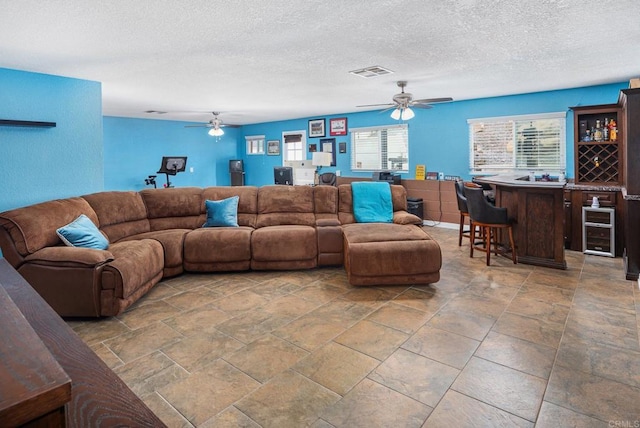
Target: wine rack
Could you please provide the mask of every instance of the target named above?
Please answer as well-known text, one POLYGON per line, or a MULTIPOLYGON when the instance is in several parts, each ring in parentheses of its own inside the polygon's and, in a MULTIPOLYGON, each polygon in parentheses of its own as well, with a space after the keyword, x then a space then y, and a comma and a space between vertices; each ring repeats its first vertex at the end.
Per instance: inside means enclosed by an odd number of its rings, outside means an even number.
POLYGON ((620 178, 619 173, 620 169, 619 160, 619 152, 617 144, 590 143, 580 143, 577 148, 577 157, 578 155, 576 181, 582 183, 620 183, 620 178))
POLYGON ((619 121, 622 117, 619 106, 615 104, 607 105, 572 107, 574 114, 574 134, 575 172, 574 176, 576 184, 598 184, 617 185, 622 184, 623 176, 622 168, 623 164, 621 147, 622 135, 622 125, 619 121), (602 129, 603 123, 613 121, 617 124, 615 139, 611 139, 608 131, 605 137, 596 141, 590 130, 595 129, 602 129))

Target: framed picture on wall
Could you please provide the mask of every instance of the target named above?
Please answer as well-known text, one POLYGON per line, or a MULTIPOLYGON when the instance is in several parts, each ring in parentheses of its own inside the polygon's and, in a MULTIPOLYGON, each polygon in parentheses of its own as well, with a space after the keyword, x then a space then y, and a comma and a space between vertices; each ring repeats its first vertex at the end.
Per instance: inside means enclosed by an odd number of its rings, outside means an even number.
POLYGON ((343 136, 347 135, 347 118, 345 117, 343 118, 338 118, 330 119, 330 136, 343 136))
POLYGON ((313 120, 309 120, 308 129, 308 136, 311 138, 323 137, 326 135, 325 124, 325 119, 315 119, 313 120))
POLYGON ((271 140, 267 142, 267 155, 280 155, 280 141, 278 140, 271 140))
POLYGON ((309 147, 308 148, 310 153, 316 152, 317 150, 317 146, 314 142, 314 144, 309 144, 309 147))
POLYGON ((320 150, 324 152, 328 152, 332 153, 332 161, 331 166, 336 166, 336 139, 334 138, 329 138, 325 139, 321 139, 320 142, 320 150))

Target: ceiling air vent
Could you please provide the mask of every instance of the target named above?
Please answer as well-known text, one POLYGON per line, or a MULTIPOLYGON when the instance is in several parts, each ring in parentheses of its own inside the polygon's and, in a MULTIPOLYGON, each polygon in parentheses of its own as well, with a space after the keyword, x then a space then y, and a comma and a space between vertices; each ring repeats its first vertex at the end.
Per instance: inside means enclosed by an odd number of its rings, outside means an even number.
POLYGON ((350 71, 349 73, 365 78, 370 78, 384 75, 393 73, 393 71, 380 66, 372 66, 366 68, 350 71))
POLYGON ((164 114, 168 113, 164 111, 148 110, 146 111, 144 111, 144 113, 151 114, 164 114))

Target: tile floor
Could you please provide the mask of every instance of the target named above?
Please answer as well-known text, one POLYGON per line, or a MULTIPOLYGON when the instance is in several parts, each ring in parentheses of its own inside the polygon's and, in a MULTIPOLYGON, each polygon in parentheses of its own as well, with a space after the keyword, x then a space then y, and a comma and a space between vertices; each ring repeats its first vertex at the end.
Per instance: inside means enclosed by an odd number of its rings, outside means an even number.
POLYGON ((486 267, 482 253, 470 260, 467 245, 457 246, 457 231, 439 228, 426 228, 441 245, 444 260, 439 283, 428 286, 351 288, 342 268, 324 268, 307 271, 188 275, 163 281, 122 316, 96 321, 69 321, 70 325, 169 427, 451 427, 559 427, 636 427, 640 425, 640 293, 635 282, 624 280, 622 260, 567 252, 568 271, 512 264, 506 257, 492 258, 492 267, 486 267))

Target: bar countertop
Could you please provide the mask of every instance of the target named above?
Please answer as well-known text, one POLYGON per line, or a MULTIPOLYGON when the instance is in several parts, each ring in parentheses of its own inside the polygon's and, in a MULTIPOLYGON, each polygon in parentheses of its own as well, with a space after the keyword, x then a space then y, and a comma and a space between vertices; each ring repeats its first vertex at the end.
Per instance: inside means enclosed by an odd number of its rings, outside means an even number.
POLYGON ((509 174, 477 177, 473 180, 479 183, 499 185, 509 187, 529 187, 552 188, 562 188, 566 185, 566 181, 541 181, 537 179, 535 182, 529 181, 529 176, 520 172, 519 174, 509 174))

